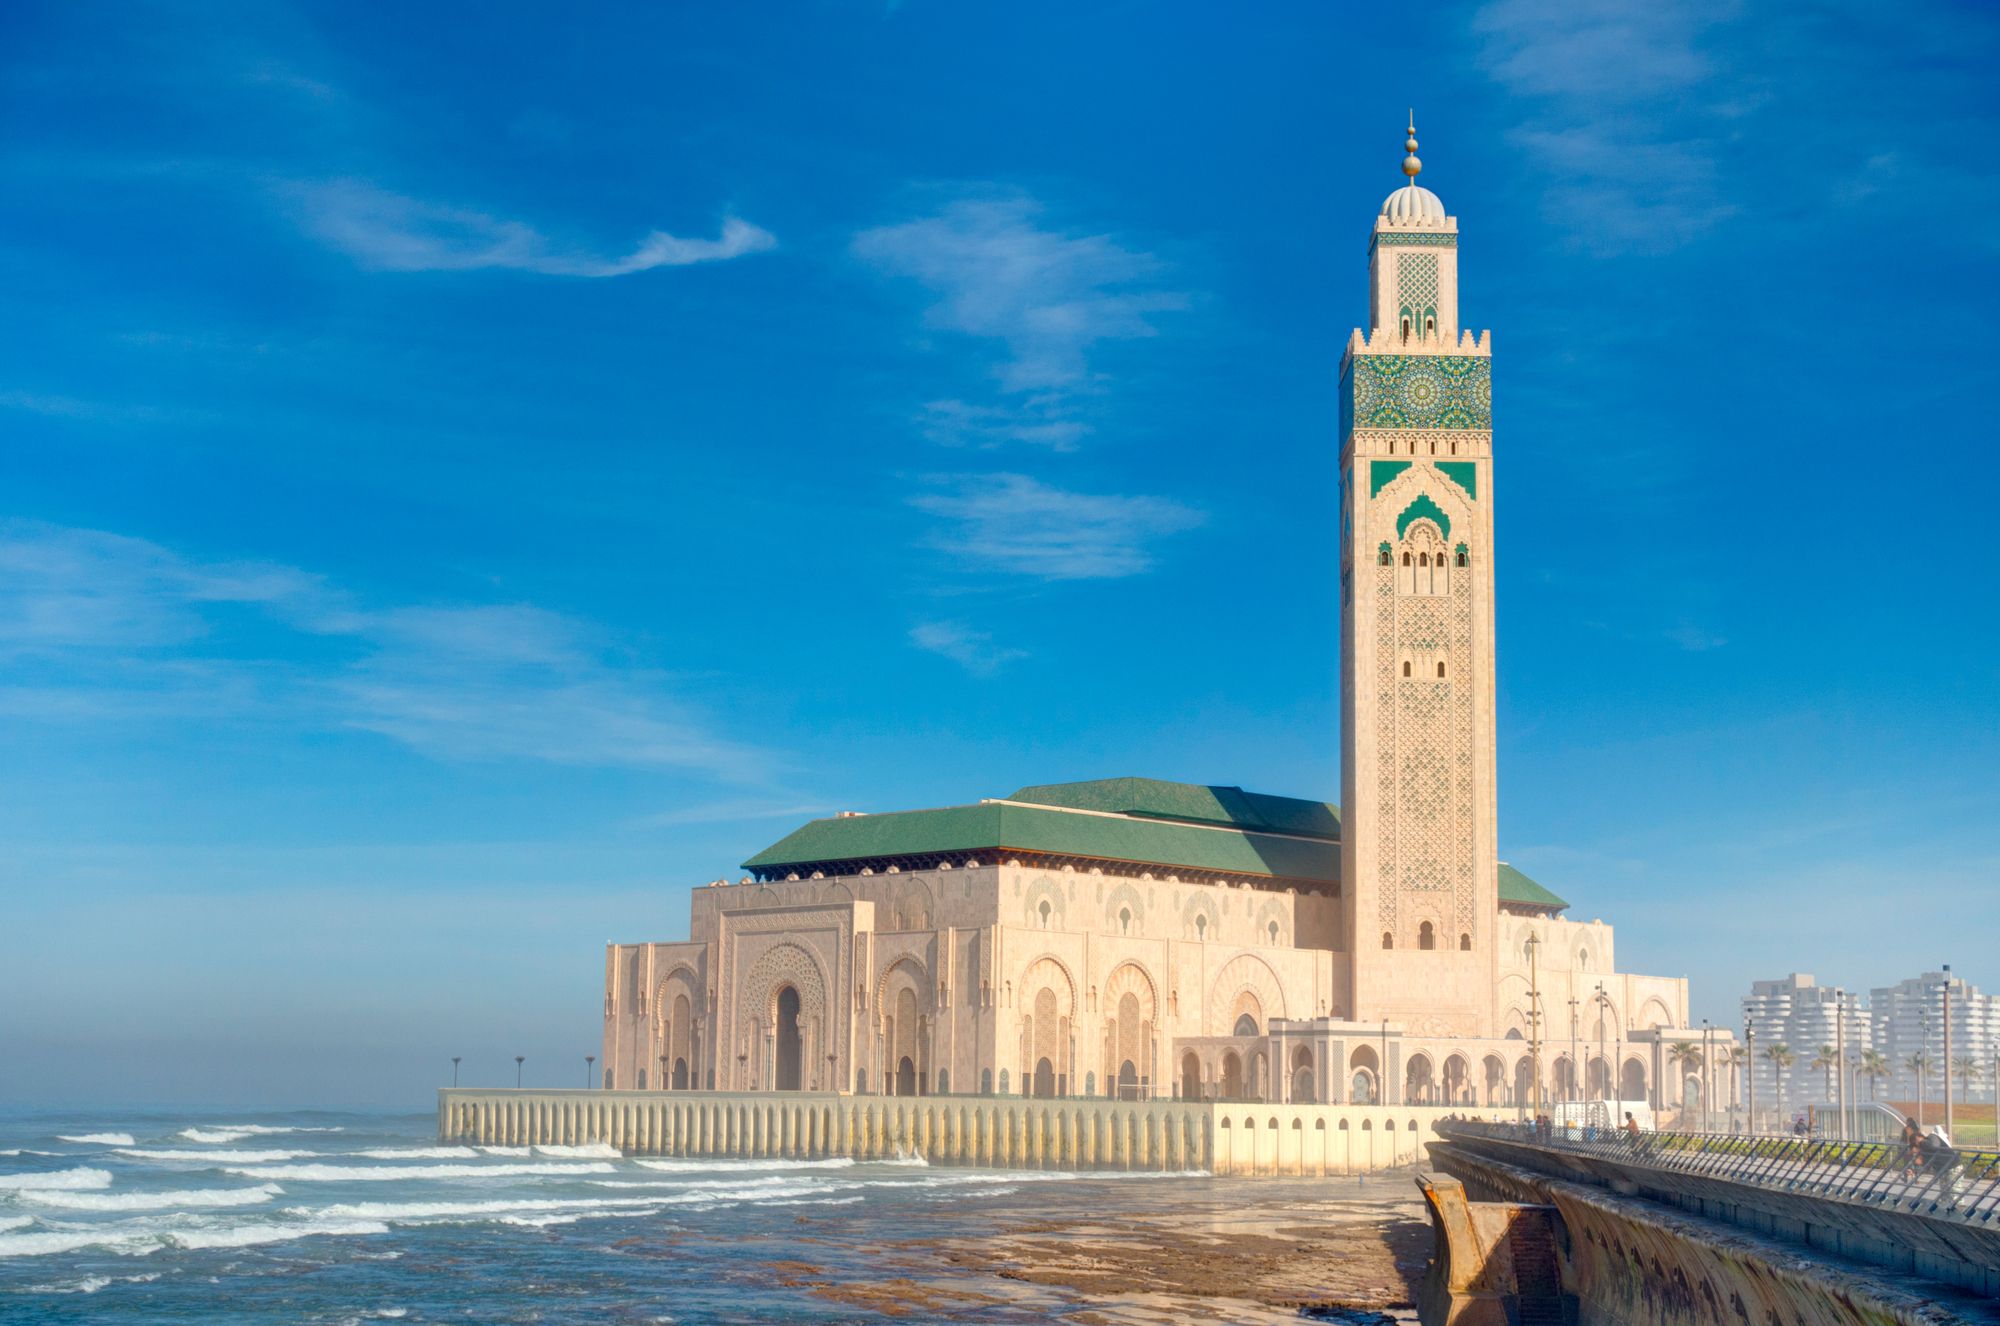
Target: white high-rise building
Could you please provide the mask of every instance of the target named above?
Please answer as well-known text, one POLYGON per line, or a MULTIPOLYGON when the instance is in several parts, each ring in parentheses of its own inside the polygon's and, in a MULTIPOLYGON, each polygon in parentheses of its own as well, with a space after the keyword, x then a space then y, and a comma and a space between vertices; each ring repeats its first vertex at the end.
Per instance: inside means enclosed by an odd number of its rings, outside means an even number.
POLYGON ((1793 973, 1780 980, 1753 981, 1751 993, 1741 1000, 1742 1018, 1753 1034, 1755 1096, 1760 1109, 1833 1104, 1838 1100, 1837 1072, 1813 1065, 1824 1048, 1842 1046, 1852 1063, 1871 1045, 1871 1027, 1856 992, 1817 984, 1811 974, 1793 973), (1793 1061, 1783 1070, 1766 1053, 1781 1043, 1791 1051, 1793 1061))
MULTIPOLYGON (((1921 1093, 1926 1100, 1941 1100, 1943 1092, 1942 1074, 1947 1062, 1945 1039, 1946 973, 1935 970, 1871 992, 1871 1013, 1874 1047, 1887 1058, 1890 1074, 1883 1084, 1884 1095, 1906 1101, 1917 1098, 1920 1074, 1909 1063, 1920 1052, 1926 1061, 1922 1072, 1921 1093)), ((1950 978, 1950 1063, 1971 1059, 1978 1075, 1969 1094, 1962 1076, 1954 1069, 1952 1087, 1955 1097, 1991 1101, 1996 1047, 2000 1047, 2000 996, 1986 995, 1960 977, 1950 978)))

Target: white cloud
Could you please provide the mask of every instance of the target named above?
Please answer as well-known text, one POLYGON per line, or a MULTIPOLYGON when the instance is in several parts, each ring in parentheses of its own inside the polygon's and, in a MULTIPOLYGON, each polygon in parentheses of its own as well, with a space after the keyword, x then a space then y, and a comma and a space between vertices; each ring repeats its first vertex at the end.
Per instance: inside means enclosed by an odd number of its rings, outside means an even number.
POLYGON ((1549 221, 1584 247, 1602 253, 1664 251, 1689 242, 1734 214, 1719 180, 1717 141, 1740 108, 1724 104, 1716 87, 1719 75, 1709 51, 1712 29, 1732 16, 1732 6, 1631 5, 1619 0, 1493 0, 1475 14, 1472 25, 1481 40, 1480 62, 1492 79, 1513 93, 1541 104, 1530 119, 1514 129, 1514 138, 1554 181, 1543 195, 1549 221))
POLYGON ((1062 417, 1060 399, 1043 394, 1016 406, 977 405, 958 399, 941 399, 924 403, 919 424, 926 438, 942 445, 990 448, 1012 442, 1030 443, 1060 452, 1073 450, 1089 429, 1078 420, 1062 417))
POLYGON ((8 659, 10 682, 0 686, 0 714, 42 721, 251 718, 315 728, 373 731, 431 757, 455 760, 526 759, 578 765, 693 769, 731 778, 749 778, 764 764, 761 754, 714 735, 659 671, 613 664, 608 643, 586 623, 529 605, 372 606, 297 568, 262 562, 201 561, 139 538, 42 525, 0 525, 0 658, 8 659))
POLYGON ((1102 342, 1155 337, 1157 315, 1187 308, 1186 294, 1160 287, 1161 262, 1107 234, 1075 234, 1043 224, 1041 205, 1021 196, 986 196, 956 200, 935 214, 864 231, 852 243, 855 254, 881 271, 919 281, 936 298, 924 314, 927 327, 999 345, 1001 353, 977 349, 977 361, 1005 397, 1026 397, 996 405, 949 399, 926 403, 917 422, 926 437, 948 444, 990 446, 1013 441, 1070 450, 1090 429, 1074 415, 1075 398, 1102 380, 1091 355, 1102 342))
POLYGON ((391 192, 366 181, 347 179, 300 187, 293 194, 307 230, 370 269, 393 271, 455 271, 498 268, 567 276, 612 277, 656 268, 725 260, 773 248, 776 242, 770 233, 740 218, 728 217, 716 239, 689 239, 654 230, 630 254, 612 258, 562 249, 530 225, 476 211, 430 203, 391 192))
POLYGON ((910 631, 911 642, 921 649, 938 654, 958 664, 972 675, 982 677, 992 676, 1008 663, 1028 656, 1027 650, 995 644, 991 633, 973 629, 962 623, 945 621, 919 624, 910 631))
POLYGON ((1054 488, 1022 474, 954 475, 940 481, 942 490, 913 497, 910 504, 946 523, 932 534, 928 542, 979 567, 1052 580, 1124 578, 1151 568, 1152 543, 1162 537, 1197 527, 1206 518, 1198 510, 1161 497, 1086 494, 1054 488))

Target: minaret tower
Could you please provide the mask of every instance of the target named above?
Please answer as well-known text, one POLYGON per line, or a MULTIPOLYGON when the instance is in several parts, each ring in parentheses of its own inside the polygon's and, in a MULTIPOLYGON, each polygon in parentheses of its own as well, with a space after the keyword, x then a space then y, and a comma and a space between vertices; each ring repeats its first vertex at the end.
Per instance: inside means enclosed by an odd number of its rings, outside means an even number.
POLYGON ((1341 368, 1341 551, 1344 918, 1352 956, 1350 1017, 1400 1022, 1413 1034, 1481 1036, 1495 1034, 1497 965, 1494 628, 1489 337, 1458 329, 1458 226, 1435 194, 1415 182, 1422 168, 1412 117, 1403 169, 1409 181, 1385 200, 1370 237, 1371 326, 1352 335, 1341 368))

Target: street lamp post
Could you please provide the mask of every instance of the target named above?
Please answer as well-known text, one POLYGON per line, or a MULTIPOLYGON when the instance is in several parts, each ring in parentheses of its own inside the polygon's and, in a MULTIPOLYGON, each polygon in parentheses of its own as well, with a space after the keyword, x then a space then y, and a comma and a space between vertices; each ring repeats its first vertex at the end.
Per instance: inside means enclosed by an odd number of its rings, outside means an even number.
POLYGON ((1540 1008, 1537 969, 1537 958, 1541 940, 1532 931, 1525 944, 1530 964, 1530 997, 1529 1020, 1533 1118, 1538 1121, 1542 1111, 1542 1089, 1540 1035, 1540 1008))
POLYGON ((1376 1105, 1387 1105, 1386 1084, 1388 1079, 1387 1030, 1388 1023, 1386 1018, 1382 1021, 1381 1040, 1381 1062, 1377 1080, 1376 1105))
POLYGON ((1566 1084, 1565 1098, 1567 1103, 1577 1100, 1580 1081, 1577 1070, 1578 1058, 1578 1013, 1579 1001, 1573 994, 1567 1001, 1570 1013, 1571 1047, 1569 1080, 1566 1084))
POLYGON ((1754 1045, 1754 1021, 1745 1017, 1746 1062, 1748 1070, 1747 1081, 1746 1131, 1755 1136, 1755 1087, 1756 1065, 1754 1045))
POLYGON ((1944 979, 1942 988, 1943 1010, 1943 1099, 1944 1129, 1947 1137, 1953 1137, 1953 1101, 1951 1079, 1953 1065, 1951 1050, 1951 965, 1943 964, 1944 979))
POLYGON ((1712 1053, 1712 1024, 1709 1019, 1704 1019, 1702 1026, 1702 1097, 1703 1101, 1702 1128, 1703 1132, 1712 1131, 1712 1111, 1713 1078, 1711 1065, 1712 1053))
POLYGON ((517 1066, 517 1090, 522 1086, 522 1067, 524 1063, 525 1055, 516 1055, 515 1059, 517 1066))
POLYGON ((835 1075, 836 1054, 830 1052, 826 1057, 827 1065, 826 1090, 831 1091, 836 1090, 835 1075))
POLYGON ((453 1087, 456 1088, 459 1084, 459 1068, 462 1056, 453 1056, 451 1060, 453 1067, 453 1087))
POLYGON ((586 1055, 586 1073, 584 1085, 585 1090, 591 1089, 594 1078, 594 1069, 595 1055, 586 1055))
MULTIPOLYGON (((1605 1063, 1606 1016, 1610 1007, 1610 999, 1601 981, 1596 986, 1595 1000, 1598 1010, 1598 1044, 1600 1063, 1605 1063)), ((1603 1094, 1609 1098, 1612 1094, 1607 1080, 1607 1089, 1603 1094)), ((1609 1077, 1611 1066, 1606 1062, 1607 1077, 1609 1077)), ((1616 1126, 1615 1118, 1611 1125, 1616 1126)))

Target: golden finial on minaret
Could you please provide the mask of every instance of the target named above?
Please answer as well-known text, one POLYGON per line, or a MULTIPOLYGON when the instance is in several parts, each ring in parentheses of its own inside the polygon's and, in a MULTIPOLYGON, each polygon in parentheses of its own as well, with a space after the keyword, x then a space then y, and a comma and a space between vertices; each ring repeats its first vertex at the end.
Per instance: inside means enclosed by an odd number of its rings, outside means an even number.
POLYGON ((1413 107, 1410 112, 1406 150, 1408 154, 1402 164, 1403 171, 1413 184, 1423 166, 1416 154, 1419 145, 1415 135, 1413 107))

